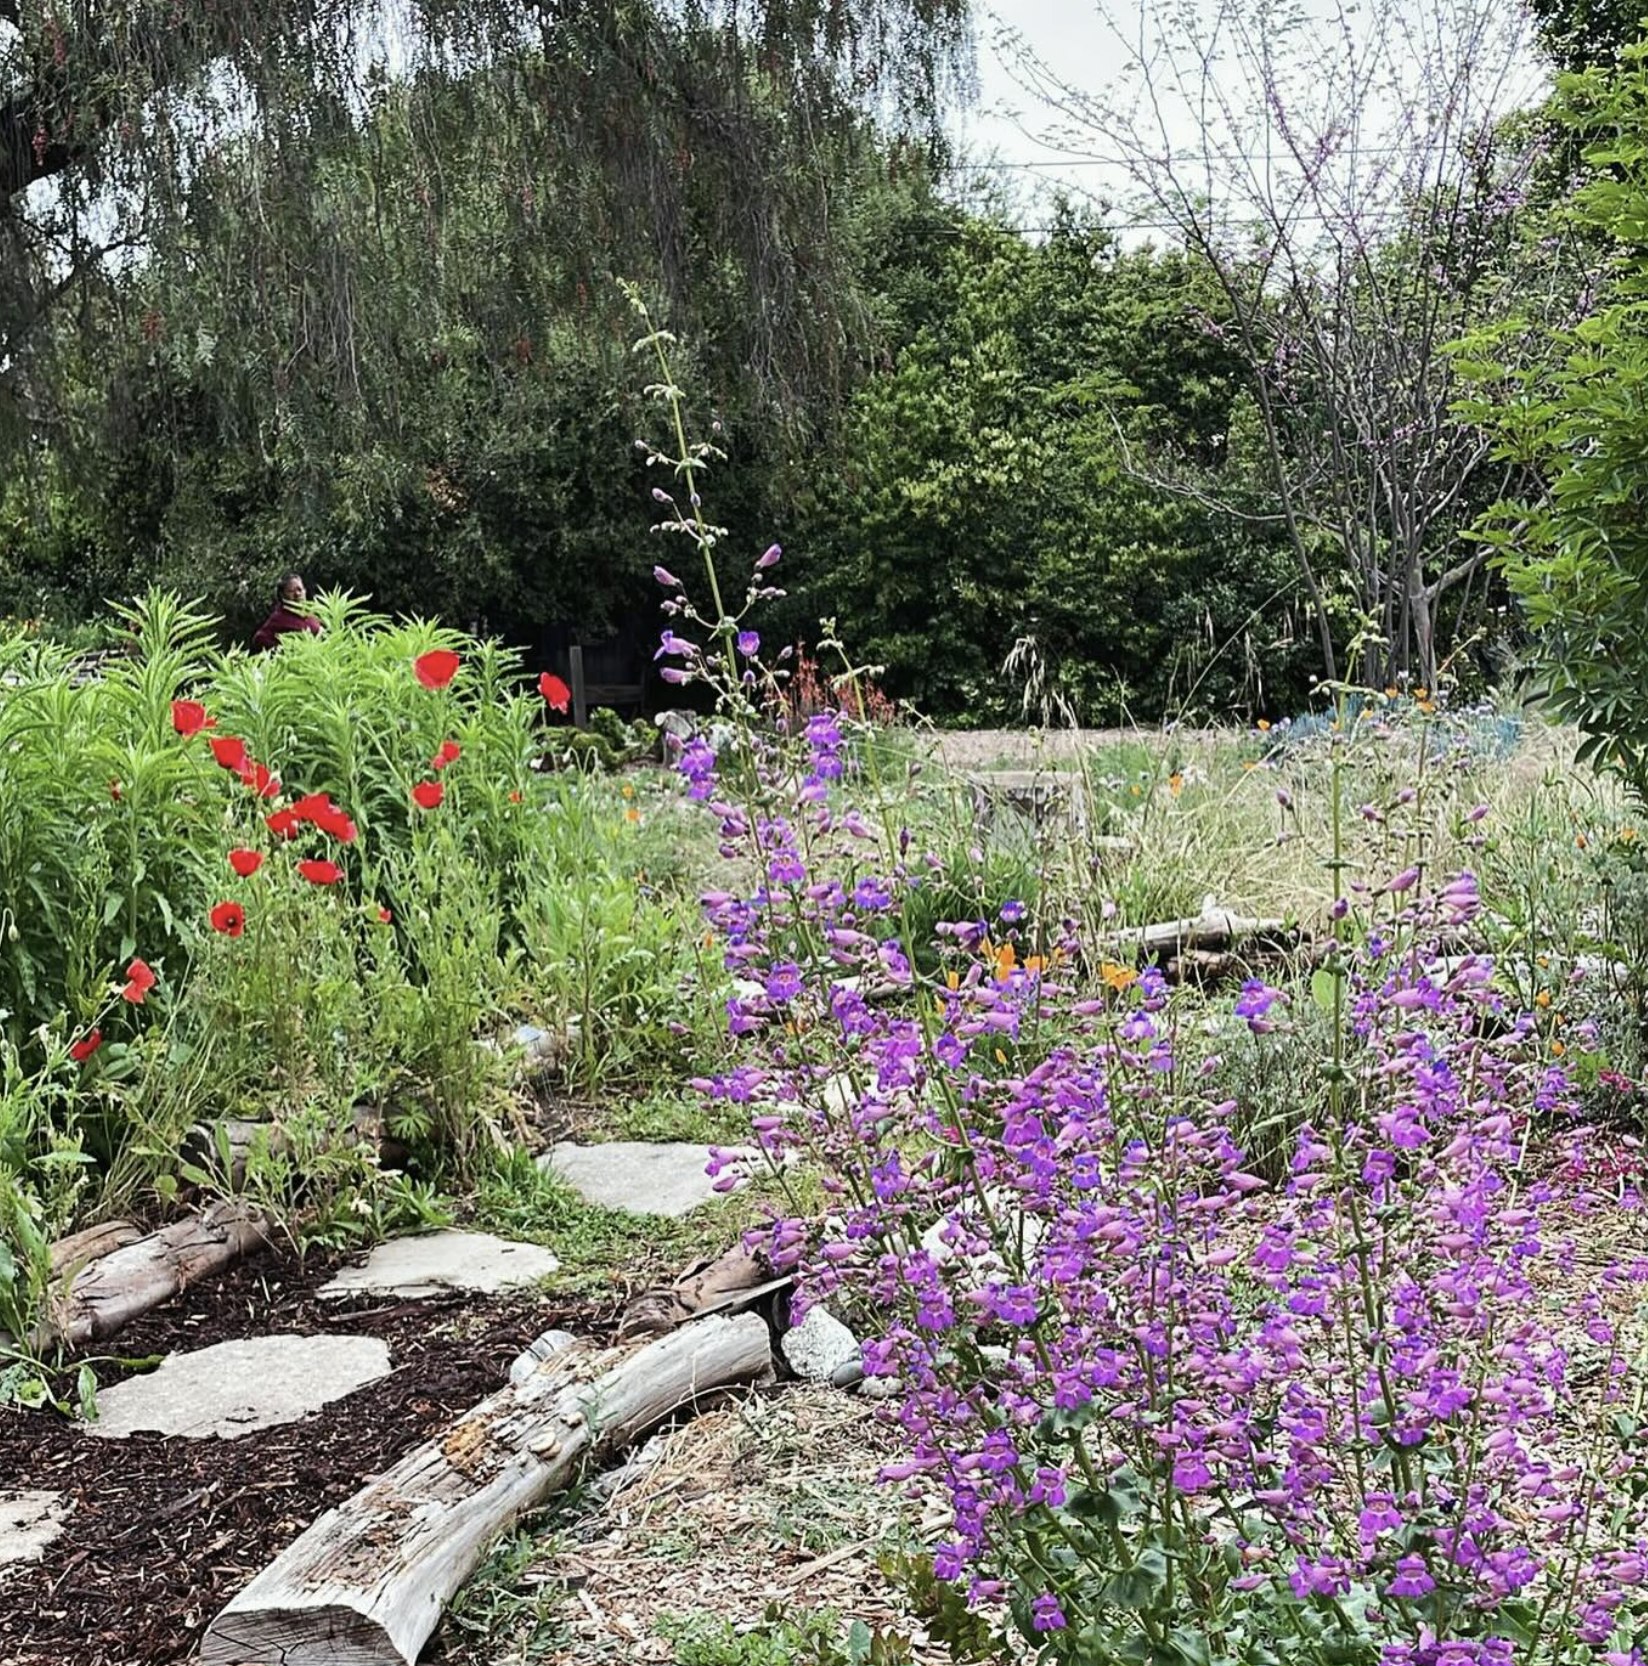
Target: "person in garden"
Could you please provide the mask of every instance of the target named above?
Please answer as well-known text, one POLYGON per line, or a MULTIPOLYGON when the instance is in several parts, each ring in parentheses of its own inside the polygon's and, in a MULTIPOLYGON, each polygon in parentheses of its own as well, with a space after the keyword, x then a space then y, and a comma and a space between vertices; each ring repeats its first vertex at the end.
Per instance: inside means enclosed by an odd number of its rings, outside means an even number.
POLYGON ((252 636, 252 647, 259 652, 273 651, 282 635, 299 631, 320 634, 322 629, 319 619, 303 611, 306 598, 306 588, 302 576, 294 571, 287 571, 277 582, 274 609, 252 636))

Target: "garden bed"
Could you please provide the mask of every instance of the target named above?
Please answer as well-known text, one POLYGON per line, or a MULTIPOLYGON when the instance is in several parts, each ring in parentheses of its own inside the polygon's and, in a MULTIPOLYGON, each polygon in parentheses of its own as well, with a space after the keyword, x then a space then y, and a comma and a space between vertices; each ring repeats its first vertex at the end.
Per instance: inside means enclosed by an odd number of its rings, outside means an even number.
MULTIPOLYGON (((103 1440, 49 1412, 0 1414, 0 1471, 10 1485, 66 1493, 70 1508, 63 1535, 41 1561, 0 1572, 0 1658, 9 1666, 152 1666, 192 1658, 201 1633, 225 1601, 314 1519, 504 1381, 510 1362, 533 1336, 553 1325, 601 1337, 616 1319, 616 1305, 550 1303, 530 1294, 409 1302, 319 1300, 316 1293, 343 1257, 266 1257, 201 1286, 122 1331, 118 1347, 127 1361, 256 1335, 346 1333, 381 1337, 391 1349, 392 1374, 310 1417, 231 1442, 138 1436, 122 1441, 103 1440)), ((99 1366, 105 1385, 130 1371, 99 1366)))

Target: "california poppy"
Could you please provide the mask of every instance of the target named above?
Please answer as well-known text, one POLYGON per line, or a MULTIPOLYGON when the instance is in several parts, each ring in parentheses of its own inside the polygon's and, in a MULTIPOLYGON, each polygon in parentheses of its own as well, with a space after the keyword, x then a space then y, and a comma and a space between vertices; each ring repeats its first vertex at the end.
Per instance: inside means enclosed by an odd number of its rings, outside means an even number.
POLYGON ((317 859, 305 859, 297 862, 297 871, 305 879, 313 884, 327 886, 337 883, 343 876, 343 870, 337 865, 329 861, 317 859))
POLYGON ((100 1047, 103 1039, 100 1030, 94 1027, 87 1035, 71 1044, 69 1051, 70 1058, 78 1063, 83 1063, 96 1053, 100 1047))
POLYGON ((247 878, 256 873, 264 861, 264 857, 261 852, 237 846, 228 853, 228 860, 233 870, 239 877, 247 878))
POLYGON ((446 649, 436 649, 419 656, 414 662, 414 673, 420 683, 431 690, 443 690, 451 683, 460 666, 460 657, 456 652, 446 649))
POLYGON ((461 756, 461 747, 450 738, 443 742, 431 761, 431 768, 440 772, 461 756))
POLYGON ((238 772, 246 768, 247 754, 244 740, 230 736, 213 736, 209 742, 217 763, 223 768, 238 772))
POLYGON ((240 903, 226 900, 218 903, 210 910, 210 921, 214 932, 234 938, 243 935, 245 924, 245 911, 240 903))
POLYGON ((190 738, 199 733, 209 725, 206 709, 202 703, 185 699, 178 699, 171 702, 171 715, 175 731, 184 738, 190 738))
POLYGON ((567 711, 571 698, 571 691, 563 681, 552 673, 546 671, 540 675, 538 685, 540 693, 551 708, 563 714, 567 711))
POLYGON ((127 981, 121 992, 123 999, 134 1005, 143 1003, 148 992, 156 984, 157 979, 151 968, 140 958, 134 958, 126 970, 127 981))
POLYGON ((421 809, 432 810, 440 805, 444 797, 444 787, 440 782, 427 781, 417 784, 412 791, 412 798, 421 809))

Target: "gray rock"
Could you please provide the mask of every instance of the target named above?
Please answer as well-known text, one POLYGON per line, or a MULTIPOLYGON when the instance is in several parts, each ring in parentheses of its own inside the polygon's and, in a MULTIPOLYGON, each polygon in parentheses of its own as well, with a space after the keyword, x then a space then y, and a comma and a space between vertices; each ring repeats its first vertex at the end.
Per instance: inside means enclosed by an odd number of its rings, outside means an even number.
POLYGON ((532 1282, 558 1270, 558 1258, 538 1245, 508 1241, 488 1234, 456 1231, 443 1231, 389 1241, 376 1247, 362 1264, 344 1268, 318 1292, 321 1296, 334 1299, 360 1294, 395 1296, 410 1300, 428 1298, 452 1290, 488 1293, 532 1282))
POLYGON ((169 1356, 153 1373, 128 1379, 98 1394, 98 1419, 86 1427, 89 1435, 122 1439, 143 1430, 187 1438, 238 1438, 259 1429, 292 1422, 390 1373, 388 1346, 379 1338, 323 1335, 262 1337, 221 1343, 195 1352, 169 1356))
POLYGON ((44 1490, 0 1491, 0 1584, 4 1583, 9 1569, 17 1565, 44 1560, 45 1549, 61 1535, 68 1507, 63 1494, 44 1490))
POLYGON ((861 1351, 859 1342, 850 1329, 820 1306, 808 1310, 801 1323, 784 1334, 780 1346, 786 1362, 798 1377, 805 1381, 830 1382, 850 1364, 861 1366, 861 1351))
POLYGON ((587 1146, 562 1141, 538 1163, 567 1182, 588 1203, 638 1214, 671 1217, 684 1215, 719 1195, 705 1172, 711 1154, 706 1146, 676 1143, 617 1142, 587 1146))

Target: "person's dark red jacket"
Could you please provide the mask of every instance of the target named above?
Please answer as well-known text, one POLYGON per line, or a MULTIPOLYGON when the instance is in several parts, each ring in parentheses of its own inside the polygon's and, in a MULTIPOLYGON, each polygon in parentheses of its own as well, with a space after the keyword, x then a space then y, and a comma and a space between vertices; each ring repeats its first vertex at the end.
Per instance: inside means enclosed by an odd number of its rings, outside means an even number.
POLYGON ((318 618, 298 613, 283 604, 276 607, 253 635, 252 646, 256 651, 268 651, 276 647, 280 636, 293 632, 321 633, 322 627, 318 618))

